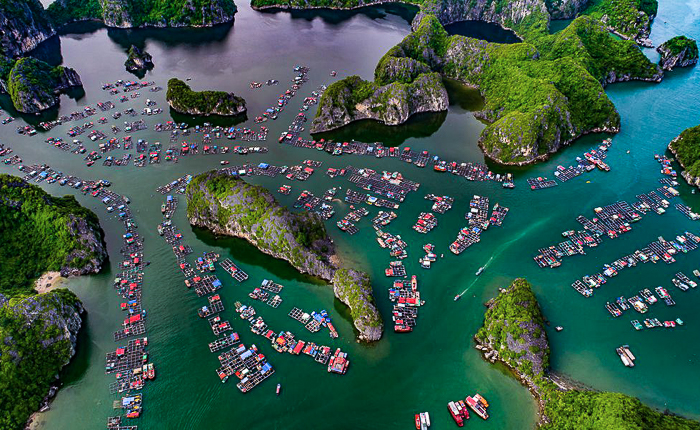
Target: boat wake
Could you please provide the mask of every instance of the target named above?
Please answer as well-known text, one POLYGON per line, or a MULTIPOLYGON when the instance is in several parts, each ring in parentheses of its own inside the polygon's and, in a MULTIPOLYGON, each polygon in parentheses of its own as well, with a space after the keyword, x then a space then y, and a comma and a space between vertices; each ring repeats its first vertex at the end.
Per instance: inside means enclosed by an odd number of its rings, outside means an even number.
MULTIPOLYGON (((520 232, 519 234, 508 241, 504 242, 499 246, 496 249, 491 255, 487 261, 481 269, 486 270, 493 260, 502 254, 509 245, 523 238, 531 230, 535 228, 539 225, 549 221, 545 219, 542 219, 532 224, 526 229, 520 232)), ((455 297, 455 301, 462 297, 479 279, 477 275, 471 282, 464 290, 455 297)))

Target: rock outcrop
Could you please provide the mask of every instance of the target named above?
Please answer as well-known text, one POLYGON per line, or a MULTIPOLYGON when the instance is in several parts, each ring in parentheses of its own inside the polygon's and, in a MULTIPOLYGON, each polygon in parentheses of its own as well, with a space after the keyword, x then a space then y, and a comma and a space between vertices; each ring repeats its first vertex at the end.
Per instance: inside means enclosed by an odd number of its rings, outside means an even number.
POLYGON ((73 249, 68 253, 65 259, 65 263, 60 267, 60 273, 62 277, 96 274, 100 272, 103 264, 108 254, 103 238, 102 232, 97 230, 86 218, 71 214, 68 218, 67 229, 68 233, 80 243, 80 246, 73 249))
POLYGON ((39 0, 9 0, 0 2, 0 55, 11 57, 22 55, 34 49, 43 41, 56 34, 56 32, 46 14, 39 0))
POLYGON ((678 136, 671 141, 668 147, 684 170, 681 172, 681 176, 686 180, 689 185, 700 188, 700 125, 686 129, 678 136))
POLYGON ((317 114, 311 126, 311 133, 320 133, 341 127, 355 121, 366 119, 376 120, 386 125, 396 125, 404 123, 411 116, 418 113, 447 111, 449 103, 448 96, 439 73, 422 73, 409 83, 395 82, 385 85, 377 85, 371 82, 363 81, 357 76, 352 76, 331 85, 326 91, 334 95, 322 97, 317 114))
POLYGON ((572 19, 579 15, 589 4, 589 0, 552 0, 546 3, 551 19, 572 19))
POLYGON ((372 287, 369 276, 365 273, 350 269, 339 269, 335 273, 331 282, 333 286, 335 297, 350 308, 350 312, 352 317, 354 326, 358 331, 358 340, 369 342, 376 341, 381 338, 383 329, 383 324, 381 316, 376 306, 372 292, 372 287))
POLYGON ((185 82, 175 78, 171 78, 168 82, 166 98, 171 108, 180 113, 205 116, 213 115, 228 116, 233 116, 245 113, 246 109, 246 104, 244 99, 233 94, 222 91, 208 91, 194 92, 185 82))
POLYGON ((382 320, 375 303, 369 278, 365 273, 341 268, 333 242, 327 234, 323 221, 316 213, 292 213, 286 207, 279 205, 275 198, 265 188, 247 183, 226 169, 212 171, 196 176, 187 187, 187 216, 191 225, 205 228, 217 234, 242 238, 264 253, 288 262, 298 271, 329 281, 333 286, 335 296, 350 308, 351 317, 358 332, 358 341, 375 341, 381 338, 383 327, 382 320))
MULTIPOLYGON (((360 118, 383 118, 392 106, 378 95, 381 88, 406 88, 409 93, 404 98, 410 100, 410 91, 441 87, 415 84, 430 76, 435 85, 439 80, 438 74, 479 90, 485 99, 484 109, 474 115, 489 123, 480 136, 479 143, 486 156, 499 163, 521 165, 545 159, 552 153, 584 134, 596 132, 619 132, 620 116, 602 88, 604 84, 622 80, 640 79, 659 82, 663 75, 661 69, 649 61, 634 43, 613 39, 603 24, 589 17, 579 17, 566 28, 554 35, 534 34, 538 27, 531 27, 523 32, 532 43, 498 44, 461 36, 449 36, 435 15, 427 15, 416 29, 382 58, 376 67, 374 82, 365 82, 356 77, 346 79, 330 86, 323 95, 311 128, 312 132, 330 129, 360 118)), ((444 101, 442 91, 423 91, 417 99, 444 101)), ((401 118, 394 109, 387 119, 401 118)), ((425 106, 442 106, 436 102, 425 106)))
POLYGON ((177 0, 161 1, 131 0, 58 0, 49 6, 48 12, 57 25, 63 25, 74 21, 95 20, 102 21, 107 27, 120 28, 155 27, 208 27, 219 24, 233 21, 236 8, 234 0, 177 0))
POLYGON ((612 32, 625 39, 634 41, 642 46, 649 47, 654 46, 649 38, 652 22, 657 13, 658 4, 656 0, 647 1, 631 0, 598 0, 592 1, 590 7, 583 12, 601 21, 612 32))
POLYGON ((81 303, 73 293, 62 289, 42 294, 11 299, 0 308, 0 351, 3 363, 1 374, 4 388, 0 393, 0 427, 5 428, 21 428, 32 413, 47 406, 52 396, 60 385, 57 378, 60 371, 70 360, 75 352, 77 336, 82 324, 81 315, 84 311, 81 303))
POLYGON ((128 52, 128 57, 125 63, 126 70, 132 72, 141 72, 152 69, 154 65, 152 61, 152 56, 148 52, 140 50, 139 48, 132 44, 128 52))
POLYGON ((671 70, 676 67, 687 67, 697 64, 698 60, 698 48, 696 40, 682 36, 677 36, 660 45, 656 50, 660 53, 661 57, 659 63, 664 70, 671 70))
POLYGON ((230 175, 226 170, 208 172, 197 176, 192 180, 187 189, 187 216, 191 225, 206 228, 217 234, 231 236, 245 239, 265 254, 287 261, 298 271, 330 281, 338 265, 338 260, 332 240, 327 236, 323 222, 318 215, 310 213, 293 213, 278 203, 272 194, 262 187, 249 184, 241 179, 230 175))
POLYGON ((11 60, 6 60, 4 71, 5 75, 0 77, 0 86, 4 92, 9 94, 15 108, 19 111, 25 113, 36 113, 56 106, 59 102, 59 94, 72 88, 81 87, 82 83, 78 74, 75 70, 67 67, 59 66, 53 67, 42 61, 31 57, 18 59, 13 65, 11 60))

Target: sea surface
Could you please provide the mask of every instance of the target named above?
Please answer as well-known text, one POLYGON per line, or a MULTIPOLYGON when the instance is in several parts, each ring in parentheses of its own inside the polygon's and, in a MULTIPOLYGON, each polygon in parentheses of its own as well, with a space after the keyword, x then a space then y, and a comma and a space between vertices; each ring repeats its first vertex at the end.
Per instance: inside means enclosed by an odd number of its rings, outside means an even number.
MULTIPOLYGON (((495 182, 473 182, 388 159, 354 156, 332 157, 325 153, 279 145, 276 139, 297 113, 304 97, 320 86, 353 74, 369 80, 380 57, 409 33, 414 10, 396 6, 374 7, 352 12, 257 12, 241 1, 233 24, 208 29, 120 30, 81 25, 42 46, 36 56, 77 69, 86 90, 77 100, 62 96, 60 114, 116 98, 101 90, 102 83, 135 78, 123 69, 127 48, 133 43, 151 53, 156 67, 144 77, 164 87, 169 77, 187 78, 195 90, 218 89, 236 92, 248 101, 248 126, 258 128, 250 120, 272 105, 292 78, 294 65, 309 66, 311 78, 276 121, 267 122, 269 154, 252 155, 199 155, 143 168, 86 166, 81 157, 44 144, 46 136, 63 136, 72 123, 31 138, 15 134, 17 122, 0 127, 0 139, 28 163, 44 162, 61 171, 86 178, 111 180, 113 190, 128 196, 145 245, 146 267, 143 303, 148 312, 149 357, 156 365, 157 379, 144 388, 144 414, 134 422, 141 429, 201 429, 412 428, 414 412, 430 411, 434 429, 453 428, 446 403, 479 392, 490 401, 490 420, 471 419, 467 425, 487 429, 532 429, 537 412, 530 394, 502 367, 484 362, 471 340, 483 321, 484 303, 518 276, 528 278, 549 321, 553 369, 594 389, 616 391, 635 396, 651 406, 700 420, 698 353, 700 289, 682 293, 670 283, 675 273, 700 268, 700 252, 679 256, 675 265, 650 264, 623 271, 586 300, 569 286, 574 281, 662 236, 670 240, 687 229, 700 234, 700 226, 671 207, 665 215, 647 214, 629 233, 589 251, 587 255, 567 258, 558 269, 539 269, 532 259, 537 249, 562 241, 561 231, 578 228, 577 215, 593 216, 593 209, 619 200, 634 201, 636 195, 659 188, 660 167, 654 159, 681 130, 700 123, 700 68, 671 71, 660 84, 628 83, 611 85, 606 90, 621 114, 622 127, 609 152, 610 173, 592 172, 550 189, 529 191, 527 177, 552 175, 558 165, 568 165, 606 137, 601 135, 583 137, 544 163, 514 170, 490 165, 496 172, 511 171, 516 175, 516 190, 505 190, 495 182), (320 196, 329 187, 351 185, 344 179, 324 176, 325 168, 351 165, 399 172, 422 185, 407 198, 387 231, 401 235, 408 243, 407 271, 417 274, 425 302, 413 334, 393 334, 390 323, 389 280, 383 273, 391 258, 376 244, 369 216, 357 224, 361 231, 352 237, 340 232, 334 225, 349 209, 345 202, 336 202, 336 215, 326 224, 346 265, 370 272, 377 301, 387 326, 382 340, 369 346, 356 343, 347 309, 334 298, 331 287, 300 275, 287 264, 268 257, 239 239, 219 239, 188 226, 183 198, 174 220, 197 255, 212 250, 232 259, 251 275, 247 282, 238 284, 219 269, 226 316, 246 345, 256 344, 277 370, 273 377, 246 395, 239 392, 232 381, 222 385, 215 372, 220 363, 206 345, 216 338, 195 311, 206 302, 185 288, 172 251, 156 231, 163 197, 154 190, 180 176, 217 168, 224 158, 233 164, 264 161, 276 165, 293 165, 310 158, 324 163, 307 183, 292 182, 293 194, 278 199, 289 206, 304 188, 320 196), (346 376, 333 375, 307 357, 276 353, 265 339, 252 334, 233 310, 234 301, 252 302, 246 295, 265 278, 284 284, 283 303, 277 310, 260 304, 255 307, 273 330, 292 330, 298 338, 347 350, 351 364, 346 376), (606 301, 659 285, 667 286, 678 305, 654 304, 647 316, 686 321, 681 328, 635 331, 629 321, 640 317, 629 313, 614 320, 603 307, 606 301), (466 208, 475 193, 511 209, 502 227, 489 228, 480 242, 457 257, 447 249, 465 223, 466 208), (286 315, 293 305, 308 311, 327 308, 341 336, 333 341, 322 331, 313 335, 286 315), (420 235, 410 228, 420 212, 430 210, 427 193, 453 196, 457 202, 430 234, 420 235), (443 255, 429 271, 420 268, 417 261, 428 241, 443 255), (628 343, 637 358, 635 369, 623 367, 614 348, 628 343), (281 85, 250 89, 250 81, 279 80, 281 85), (275 396, 275 384, 282 383, 282 395, 275 396), (481 265, 487 267, 479 277, 474 274, 481 265), (458 303, 452 297, 464 291, 458 303)), ((104 374, 104 355, 119 346, 111 338, 123 316, 112 283, 119 261, 122 227, 98 200, 76 194, 77 199, 100 215, 112 260, 100 275, 69 280, 68 286, 79 295, 88 311, 76 356, 63 373, 64 384, 48 412, 39 416, 39 429, 103 428, 113 411, 108 386, 115 376, 104 374)), ((450 82, 450 107, 448 113, 422 116, 397 129, 362 123, 334 133, 337 138, 377 141, 424 150, 451 160, 485 162, 476 142, 484 125, 472 116, 483 104, 477 93, 450 82)), ((700 39, 700 7, 691 1, 661 1, 651 37, 656 45, 679 33, 700 39)), ((170 119, 164 93, 143 92, 141 97, 116 106, 142 109, 146 98, 154 99, 167 113, 146 119, 151 130, 132 133, 134 137, 168 144, 168 134, 153 132, 153 124, 170 119)), ((453 31, 510 43, 513 36, 474 22, 453 31)), ((683 183, 673 203, 682 202, 700 211, 700 196, 683 183)), ((287 180, 256 177, 249 180, 275 190, 287 180)), ((61 194, 72 190, 42 183, 50 193, 61 194)), ((3 163, 0 172, 20 174, 3 163)), ((174 120, 196 123, 191 117, 175 116, 174 120)), ((644 51, 655 61, 659 56, 652 49, 644 51)))

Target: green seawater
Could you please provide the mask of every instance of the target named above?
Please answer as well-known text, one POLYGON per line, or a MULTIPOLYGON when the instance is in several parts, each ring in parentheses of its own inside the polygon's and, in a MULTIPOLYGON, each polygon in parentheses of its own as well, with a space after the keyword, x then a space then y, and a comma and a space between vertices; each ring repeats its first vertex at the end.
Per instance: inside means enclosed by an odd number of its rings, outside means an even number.
MULTIPOLYGON (((200 155, 144 168, 85 166, 83 158, 48 146, 42 141, 49 136, 64 136, 69 124, 31 138, 14 133, 19 121, 0 128, 0 139, 30 164, 43 161, 64 172, 112 181, 114 190, 130 197, 150 266, 146 268, 143 303, 148 312, 149 354, 157 369, 157 379, 144 388, 144 414, 134 422, 141 429, 250 428, 261 429, 354 428, 408 429, 413 425, 413 413, 428 410, 435 429, 454 427, 445 403, 479 392, 491 402, 489 421, 472 418, 467 426, 497 429, 533 428, 537 411, 530 395, 505 369, 483 362, 471 339, 482 323, 485 302, 517 276, 530 279, 548 320, 566 330, 550 333, 553 369, 594 388, 628 393, 657 408, 700 419, 698 353, 700 291, 679 292, 670 282, 675 272, 700 268, 700 252, 679 256, 675 265, 649 264, 626 270, 586 300, 569 286, 575 280, 663 235, 667 240, 688 229, 700 234, 700 227, 672 208, 663 216, 648 214, 627 234, 589 251, 587 255, 567 258, 558 269, 539 269, 532 259, 537 249, 561 241, 561 231, 578 228, 575 217, 620 199, 632 202, 637 194, 658 188, 659 166, 654 159, 681 130, 700 123, 700 72, 697 68, 670 72, 661 84, 629 83, 612 85, 606 89, 622 116, 622 127, 608 155, 611 173, 593 172, 548 190, 530 192, 524 179, 533 176, 552 176, 557 165, 568 165, 605 136, 586 136, 540 165, 514 170, 517 189, 504 191, 497 182, 474 183, 389 159, 349 156, 335 158, 320 152, 277 145, 276 138, 296 114, 303 97, 321 85, 354 73, 370 80, 378 59, 410 31, 411 11, 396 7, 366 9, 358 12, 257 13, 241 2, 234 24, 210 29, 118 30, 80 25, 41 48, 41 57, 76 68, 82 78, 86 93, 76 100, 62 96, 60 114, 114 98, 101 90, 101 83, 133 78, 122 68, 129 45, 137 44, 153 55, 155 67, 146 77, 164 87, 169 77, 189 78, 193 89, 224 89, 245 97, 250 119, 272 105, 291 79, 294 64, 310 66, 310 80, 275 122, 269 122, 268 155, 200 155), (297 274, 288 264, 269 258, 238 239, 219 239, 188 226, 182 201, 174 220, 197 255, 210 249, 236 260, 251 276, 242 286, 218 269, 225 286, 220 292, 228 309, 224 312, 246 345, 255 343, 275 367, 276 375, 246 395, 240 393, 232 381, 221 385, 215 371, 219 364, 206 345, 215 338, 196 310, 205 303, 185 288, 172 251, 156 232, 163 197, 154 189, 186 173, 194 174, 218 167, 221 159, 291 165, 311 158, 324 163, 307 183, 292 183, 293 193, 278 200, 289 206, 304 188, 319 195, 332 186, 349 187, 349 182, 322 175, 326 168, 350 165, 401 172, 422 186, 403 203, 397 219, 386 229, 408 240, 408 271, 416 274, 427 306, 421 308, 417 327, 412 334, 396 335, 390 329, 389 281, 382 272, 391 258, 376 244, 368 216, 358 224, 358 235, 345 236, 333 224, 349 210, 345 202, 335 202, 337 215, 327 224, 345 263, 371 274, 377 301, 388 328, 381 342, 368 346, 356 344, 347 309, 334 298, 330 287, 297 274), (284 284, 283 303, 277 310, 258 303, 256 308, 273 330, 292 330, 299 338, 347 350, 352 363, 346 376, 333 375, 307 357, 276 353, 265 339, 251 334, 232 309, 235 300, 252 302, 246 295, 266 277, 284 284), (685 327, 635 332, 628 321, 640 317, 629 313, 614 320, 603 307, 606 301, 660 284, 667 287, 678 303, 672 309, 656 303, 647 316, 663 319, 683 318, 685 327), (465 222, 464 214, 474 193, 511 208, 502 228, 490 228, 479 243, 456 257, 446 249, 465 222), (328 310, 342 337, 331 341, 323 331, 312 335, 286 315, 291 307, 328 310), (439 217, 439 226, 424 237, 410 228, 420 212, 430 210, 427 192, 456 197, 454 209, 439 217), (444 256, 428 271, 418 267, 422 244, 432 242, 444 256), (638 360, 634 370, 622 366, 613 348, 629 343, 638 360), (279 80, 281 85, 250 90, 249 81, 279 80), (275 384, 282 383, 282 395, 275 396, 275 384), (475 270, 486 265, 483 275, 475 277, 475 270), (467 290, 458 303, 452 297, 467 290)), ((100 275, 70 280, 69 287, 79 295, 89 312, 77 354, 63 374, 64 385, 48 412, 39 416, 40 429, 104 428, 115 398, 107 390, 114 376, 104 374, 104 355, 118 346, 111 338, 123 316, 111 282, 117 271, 122 228, 97 200, 77 194, 80 201, 100 214, 111 257, 110 266, 100 275)), ((483 126, 471 113, 481 105, 474 93, 450 84, 451 104, 447 114, 417 119, 398 131, 364 123, 336 133, 340 136, 424 149, 447 159, 484 162, 476 141, 483 126)), ((656 45, 679 33, 700 38, 700 8, 691 0, 661 3, 651 36, 656 45)), ((132 133, 134 137, 168 145, 168 134, 152 132, 153 124, 168 118, 146 118, 151 130, 132 133)), ((142 108, 147 97, 167 108, 163 93, 142 92, 142 97, 116 106, 142 108)), ((678 201, 700 210, 700 198, 682 183, 678 201)), ((287 180, 257 177, 248 179, 274 190, 287 180)), ((59 195, 72 190, 43 184, 48 191, 59 195)), ((0 164, 0 172, 18 173, 16 169, 0 164)))

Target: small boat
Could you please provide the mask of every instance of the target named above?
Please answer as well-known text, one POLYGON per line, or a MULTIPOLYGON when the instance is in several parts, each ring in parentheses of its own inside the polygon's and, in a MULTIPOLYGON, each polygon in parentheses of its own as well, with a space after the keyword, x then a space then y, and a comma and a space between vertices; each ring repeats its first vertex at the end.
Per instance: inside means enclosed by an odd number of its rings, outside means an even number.
POLYGON ((415 414, 415 418, 414 416, 415 422, 415 426, 417 430, 421 430, 421 419, 419 414, 415 414))
POLYGON ((279 395, 281 390, 281 384, 278 383, 276 387, 276 395, 279 395))
POLYGON ((556 325, 555 329, 558 333, 559 332, 563 330, 563 327, 561 326, 557 326, 556 325))
POLYGON ((479 268, 475 274, 477 276, 478 276, 482 273, 485 268, 485 266, 483 266, 479 268))
POLYGON ((455 302, 459 300, 461 298, 461 294, 460 296, 459 294, 455 296, 454 299, 455 302))
POLYGON ((431 424, 430 422, 430 419, 429 412, 425 411, 427 412, 424 413, 426 424, 429 428, 431 424))

